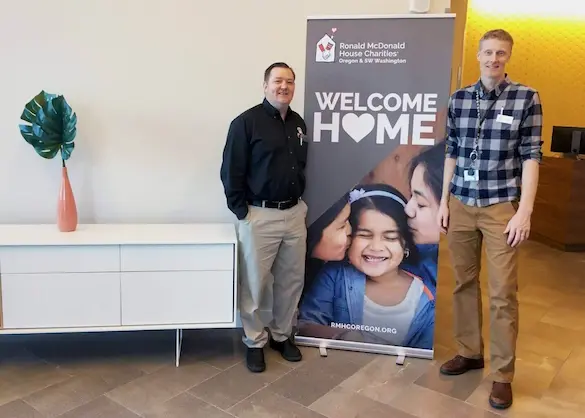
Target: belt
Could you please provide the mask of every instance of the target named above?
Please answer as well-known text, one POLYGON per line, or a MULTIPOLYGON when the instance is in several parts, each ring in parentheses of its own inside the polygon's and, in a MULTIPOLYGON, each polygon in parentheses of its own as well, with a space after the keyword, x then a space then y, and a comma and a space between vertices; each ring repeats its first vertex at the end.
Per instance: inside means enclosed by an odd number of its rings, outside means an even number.
POLYGON ((254 206, 266 208, 271 208, 275 209, 284 210, 291 208, 298 204, 300 199, 290 199, 292 200, 280 201, 258 200, 251 201, 250 204, 254 206))

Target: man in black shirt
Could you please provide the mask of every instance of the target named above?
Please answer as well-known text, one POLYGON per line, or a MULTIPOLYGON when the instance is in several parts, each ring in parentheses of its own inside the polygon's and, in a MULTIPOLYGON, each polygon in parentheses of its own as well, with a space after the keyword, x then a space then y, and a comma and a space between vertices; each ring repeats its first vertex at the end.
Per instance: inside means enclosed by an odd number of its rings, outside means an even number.
POLYGON ((240 287, 240 313, 245 335, 243 340, 247 347, 247 366, 253 372, 261 372, 265 370, 263 347, 267 343, 289 361, 300 361, 303 356, 292 340, 292 326, 296 310, 303 288, 306 245, 306 220, 307 206, 301 198, 305 187, 305 169, 307 154, 306 126, 301 116, 289 108, 295 91, 295 73, 286 63, 274 63, 266 69, 264 77, 264 98, 263 102, 243 112, 231 122, 223 154, 221 177, 228 206, 238 219, 237 229, 239 245, 240 287), (267 325, 260 319, 260 309, 265 306, 265 292, 272 293, 272 321, 267 325), (270 329, 270 337, 264 327, 270 329))

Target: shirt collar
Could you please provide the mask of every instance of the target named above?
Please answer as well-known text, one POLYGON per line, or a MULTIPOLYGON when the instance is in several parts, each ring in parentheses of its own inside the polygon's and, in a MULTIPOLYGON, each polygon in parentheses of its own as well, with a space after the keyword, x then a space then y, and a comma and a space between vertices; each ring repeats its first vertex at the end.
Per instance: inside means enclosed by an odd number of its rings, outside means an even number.
MULTIPOLYGON (((265 97, 262 104, 265 110, 272 116, 280 116, 280 111, 270 104, 266 98, 265 97)), ((287 110, 286 117, 287 117, 291 114, 292 110, 291 111, 290 105, 287 110)))
POLYGON ((503 91, 511 82, 510 78, 509 78, 507 73, 506 72, 504 80, 497 85, 495 87, 493 91, 491 92, 486 92, 482 86, 481 82, 481 78, 476 82, 475 86, 475 90, 479 91, 479 94, 482 99, 486 97, 487 93, 491 95, 495 94, 495 97, 498 97, 503 91))

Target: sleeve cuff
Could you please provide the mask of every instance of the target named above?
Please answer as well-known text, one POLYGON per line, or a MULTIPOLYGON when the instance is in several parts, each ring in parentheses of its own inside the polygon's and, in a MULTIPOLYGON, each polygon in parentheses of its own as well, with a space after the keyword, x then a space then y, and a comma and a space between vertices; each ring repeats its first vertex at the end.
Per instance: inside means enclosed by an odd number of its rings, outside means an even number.
POLYGON ((448 144, 446 147, 445 155, 448 157, 452 158, 456 158, 457 154, 457 151, 455 146, 448 144))
POLYGON ((235 213, 238 220, 244 220, 246 217, 248 213, 248 209, 249 208, 245 207, 241 209, 240 209, 235 213))
POLYGON ((543 154, 541 151, 535 151, 521 156, 522 161, 527 161, 531 160, 536 161, 539 163, 541 163, 543 154))

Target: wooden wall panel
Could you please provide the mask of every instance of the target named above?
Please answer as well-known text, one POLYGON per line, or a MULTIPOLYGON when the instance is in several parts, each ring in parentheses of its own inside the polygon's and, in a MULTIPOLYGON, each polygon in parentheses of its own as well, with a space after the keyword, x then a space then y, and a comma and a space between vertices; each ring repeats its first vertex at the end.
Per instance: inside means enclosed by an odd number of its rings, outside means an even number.
POLYGON ((551 157, 544 156, 540 170, 539 183, 532 219, 532 234, 533 239, 566 251, 585 251, 585 161, 551 157))

